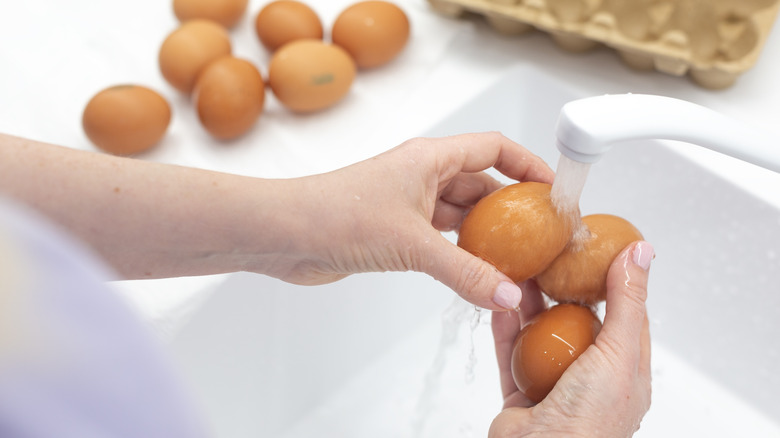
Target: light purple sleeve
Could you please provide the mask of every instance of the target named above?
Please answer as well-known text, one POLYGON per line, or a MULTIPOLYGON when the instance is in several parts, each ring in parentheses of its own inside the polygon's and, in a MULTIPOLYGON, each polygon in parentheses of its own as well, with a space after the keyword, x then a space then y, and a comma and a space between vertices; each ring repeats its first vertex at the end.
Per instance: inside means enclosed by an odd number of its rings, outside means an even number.
POLYGON ((109 288, 106 282, 113 276, 86 248, 31 212, 0 198, 0 272, 8 273, 0 281, 0 330, 7 330, 0 334, 0 436, 26 438, 179 437, 184 438, 209 436, 189 396, 162 347, 141 322, 109 288))

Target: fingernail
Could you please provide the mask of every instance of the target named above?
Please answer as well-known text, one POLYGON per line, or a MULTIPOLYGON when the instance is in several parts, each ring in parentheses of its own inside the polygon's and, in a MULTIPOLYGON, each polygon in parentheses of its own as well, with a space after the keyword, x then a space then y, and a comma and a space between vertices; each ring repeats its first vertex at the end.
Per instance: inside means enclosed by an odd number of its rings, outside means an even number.
POLYGON ((511 310, 517 309, 519 307, 522 297, 522 290, 514 283, 507 281, 502 281, 497 287, 493 298, 493 302, 504 309, 511 310))
POLYGON ((646 271, 649 270, 652 260, 655 255, 653 246, 649 242, 639 241, 634 247, 632 251, 632 261, 641 268, 646 271))

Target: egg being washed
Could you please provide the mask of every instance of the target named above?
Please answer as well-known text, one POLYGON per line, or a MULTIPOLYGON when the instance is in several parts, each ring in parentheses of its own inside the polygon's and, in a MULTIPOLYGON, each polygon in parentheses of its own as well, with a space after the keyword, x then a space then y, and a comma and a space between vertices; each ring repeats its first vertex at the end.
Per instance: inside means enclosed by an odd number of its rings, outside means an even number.
POLYGON ((337 46, 318 40, 305 39, 294 41, 285 45, 273 54, 269 67, 269 85, 277 99, 286 107, 294 111, 303 113, 322 110, 335 104, 346 96, 350 89, 356 74, 356 67, 351 57, 342 49, 337 46))
POLYGON ((332 39, 333 43, 345 49, 353 58, 359 68, 373 68, 386 64, 398 56, 407 43, 410 33, 410 24, 407 16, 399 7, 392 3, 384 1, 363 1, 352 5, 347 8, 338 16, 333 25, 332 32, 332 39))
POLYGON ((572 224, 568 217, 560 214, 552 202, 550 195, 551 185, 537 182, 523 182, 504 187, 481 199, 468 214, 461 225, 458 241, 458 246, 487 261, 516 282, 522 282, 536 275, 545 269, 565 247, 572 235, 572 224))
POLYGON ((539 314, 524 327, 516 338, 511 359, 511 369, 513 378, 519 390, 533 402, 538 403, 546 397, 569 366, 593 343, 601 328, 601 323, 590 308, 570 303, 555 306, 539 314))
POLYGON ((248 131, 255 123, 262 113, 264 105, 265 95, 263 78, 257 68, 249 61, 231 56, 225 56, 212 62, 206 67, 198 78, 193 94, 193 99, 200 122, 213 137, 225 140, 237 138, 248 131))
POLYGON ((186 22, 167 36, 160 48, 158 59, 161 72, 166 81, 178 90, 184 93, 190 93, 201 70, 210 62, 222 56, 230 54, 232 49, 229 35, 223 27, 213 21, 199 19, 186 22))
POLYGON ((563 251, 536 279, 541 290, 558 302, 574 302, 591 305, 606 299, 606 280, 609 269, 613 261, 622 250, 631 243, 643 239, 639 230, 626 220, 617 216, 605 214, 596 214, 583 217, 582 221, 587 227, 589 232, 582 241, 572 241, 563 251))
POLYGON ((95 145, 104 151, 118 155, 132 155, 149 149, 158 143, 165 134, 171 118, 171 110, 167 101, 155 91, 146 87, 135 85, 117 85, 100 91, 87 103, 82 116, 82 125, 86 135, 95 145))
POLYGON ((227 28, 231 28, 240 20, 244 13, 248 4, 248 0, 173 0, 173 7, 176 17, 182 22, 195 19, 206 19, 214 21, 227 28))
POLYGON ((292 0, 276 0, 263 7, 256 17, 255 28, 257 35, 263 45, 271 52, 290 42, 301 39, 323 39, 323 26, 317 14, 307 5, 301 2, 292 0))

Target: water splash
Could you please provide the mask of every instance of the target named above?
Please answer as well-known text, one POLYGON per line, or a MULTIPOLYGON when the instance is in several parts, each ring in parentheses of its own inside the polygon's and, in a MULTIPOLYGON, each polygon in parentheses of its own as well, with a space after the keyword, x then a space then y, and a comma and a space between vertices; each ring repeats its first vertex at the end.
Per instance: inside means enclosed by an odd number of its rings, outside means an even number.
MULTIPOLYGON (((472 385, 476 377, 475 368, 477 364, 476 343, 474 337, 476 330, 485 322, 484 311, 457 297, 443 313, 441 320, 441 338, 435 357, 424 378, 423 387, 418 398, 411 423, 413 437, 418 438, 433 436, 429 432, 438 431, 441 427, 440 423, 445 417, 449 423, 453 417, 449 411, 454 408, 453 395, 463 397, 463 389, 472 385), (459 383, 459 388, 452 388, 453 381, 450 372, 454 372, 455 381, 459 383), (453 370, 452 365, 463 364, 465 355, 465 364, 463 368, 457 367, 453 370)), ((449 425, 457 427, 457 436, 470 437, 473 427, 466 419, 457 425, 449 425)))
POLYGON ((473 383, 475 379, 475 368, 477 363, 477 359, 474 335, 475 335, 476 330, 480 323, 482 315, 482 311, 479 307, 474 307, 474 312, 472 315, 469 325, 470 330, 469 337, 469 352, 465 372, 465 381, 469 384, 473 383))
POLYGON ((554 206, 558 209, 559 213, 570 220, 573 225, 573 242, 582 242, 589 236, 589 232, 587 228, 581 220, 579 208, 579 203, 581 196, 591 165, 590 163, 583 163, 575 161, 561 154, 558 164, 556 175, 551 192, 551 199, 554 206))

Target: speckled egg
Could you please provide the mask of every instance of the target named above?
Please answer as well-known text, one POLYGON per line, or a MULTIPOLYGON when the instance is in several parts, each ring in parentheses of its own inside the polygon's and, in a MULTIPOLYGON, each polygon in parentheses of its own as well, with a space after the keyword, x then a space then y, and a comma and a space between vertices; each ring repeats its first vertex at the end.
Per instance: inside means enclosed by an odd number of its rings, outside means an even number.
POLYGON ((356 74, 356 67, 351 57, 340 47, 317 40, 306 39, 291 42, 276 51, 269 64, 269 85, 277 99, 286 107, 296 112, 311 112, 321 110, 332 106, 344 98, 349 91, 356 74))

